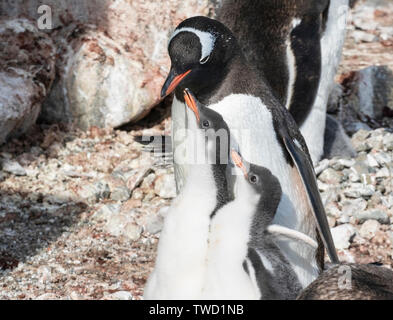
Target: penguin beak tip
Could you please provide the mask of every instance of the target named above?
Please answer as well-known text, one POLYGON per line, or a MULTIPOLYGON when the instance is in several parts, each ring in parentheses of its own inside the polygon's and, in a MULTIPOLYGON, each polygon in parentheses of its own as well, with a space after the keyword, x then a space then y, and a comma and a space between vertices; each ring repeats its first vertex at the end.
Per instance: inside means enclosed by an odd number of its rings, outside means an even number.
POLYGON ((174 91, 176 88, 183 80, 192 70, 189 70, 179 75, 178 75, 172 70, 171 70, 162 88, 161 93, 161 99, 163 99, 174 91))

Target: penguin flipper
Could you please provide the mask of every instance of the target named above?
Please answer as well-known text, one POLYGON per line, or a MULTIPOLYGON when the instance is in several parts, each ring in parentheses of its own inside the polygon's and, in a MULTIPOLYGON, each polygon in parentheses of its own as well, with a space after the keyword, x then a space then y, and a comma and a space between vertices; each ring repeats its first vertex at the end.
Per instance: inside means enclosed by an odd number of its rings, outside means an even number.
POLYGON ((339 261, 332 237, 326 215, 322 201, 319 192, 314 171, 310 161, 300 146, 296 145, 296 142, 291 139, 287 136, 283 136, 283 141, 287 150, 295 164, 304 185, 309 202, 317 222, 317 225, 328 254, 332 263, 339 263, 339 261))

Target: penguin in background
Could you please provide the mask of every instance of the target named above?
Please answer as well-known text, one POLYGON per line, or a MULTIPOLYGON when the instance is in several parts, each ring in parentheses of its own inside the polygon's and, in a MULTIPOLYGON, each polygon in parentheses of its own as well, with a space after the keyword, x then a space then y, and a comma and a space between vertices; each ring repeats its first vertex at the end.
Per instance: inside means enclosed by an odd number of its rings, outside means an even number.
POLYGON ((325 271, 313 282, 304 290, 300 294, 296 300, 393 300, 393 271, 377 264, 343 264, 337 265, 325 271))
POLYGON ((274 219, 274 223, 303 233, 319 242, 319 249, 315 250, 293 242, 280 241, 278 245, 295 271, 303 288, 316 278, 323 268, 323 242, 333 263, 339 262, 318 190, 310 156, 303 138, 294 120, 286 108, 277 101, 270 87, 253 66, 247 62, 235 37, 222 23, 205 17, 193 17, 182 22, 176 29, 169 42, 169 53, 172 63, 171 70, 162 90, 162 96, 175 92, 174 104, 172 106, 176 180, 180 190, 188 178, 188 164, 177 162, 176 148, 188 140, 187 134, 177 138, 177 133, 185 128, 184 119, 190 117, 191 110, 184 108, 183 88, 189 88, 204 105, 220 114, 228 125, 235 141, 240 147, 245 158, 250 162, 268 169, 277 177, 283 190, 283 195, 274 219))
POLYGON ((318 162, 322 156, 329 157, 338 155, 345 156, 354 156, 354 151, 347 136, 343 131, 325 130, 325 127, 331 124, 326 117, 326 111, 329 96, 334 84, 334 77, 337 71, 345 38, 346 19, 349 9, 349 0, 266 0, 262 1, 254 0, 223 0, 217 15, 217 19, 227 26, 236 36, 247 59, 257 70, 270 86, 277 99, 289 110, 299 127, 307 143, 314 164, 318 162), (334 148, 324 154, 324 141, 331 146, 334 141, 334 148))
MULTIPOLYGON (((275 215, 282 196, 281 186, 277 178, 273 176, 268 169, 249 164, 233 149, 229 155, 228 148, 232 148, 229 128, 222 117, 216 112, 202 105, 187 88, 186 105, 195 114, 195 120, 206 136, 208 152, 213 152, 223 151, 221 155, 216 154, 216 161, 224 161, 229 156, 228 163, 234 164, 237 172, 234 195, 234 199, 212 213, 209 231, 206 273, 206 279, 201 295, 201 299, 294 299, 301 290, 301 286, 294 271, 274 241, 280 237, 303 242, 317 250, 318 244, 304 234, 272 224, 275 215), (218 149, 216 143, 221 143, 218 149)), ((227 175, 232 175, 231 166, 227 166, 227 175)))

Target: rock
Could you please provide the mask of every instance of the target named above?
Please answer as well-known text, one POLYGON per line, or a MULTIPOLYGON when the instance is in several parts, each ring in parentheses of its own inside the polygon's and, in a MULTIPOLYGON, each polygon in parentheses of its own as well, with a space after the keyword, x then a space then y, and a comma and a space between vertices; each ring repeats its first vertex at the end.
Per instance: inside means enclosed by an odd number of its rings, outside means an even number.
POLYGON ((4 160, 2 164, 2 170, 5 172, 18 176, 26 176, 27 174, 25 169, 16 161, 8 160, 4 160))
POLYGON ((327 215, 334 218, 339 218, 342 214, 340 210, 337 206, 337 205, 333 203, 329 203, 325 208, 326 212, 327 215))
POLYGON ((332 228, 336 226, 337 222, 335 218, 330 216, 327 217, 328 221, 329 227, 332 228))
POLYGON ((350 198, 359 198, 364 197, 362 198, 367 198, 371 197, 374 193, 375 191, 375 187, 371 185, 366 185, 359 183, 353 183, 350 187, 350 188, 344 191, 345 196, 349 197, 350 198))
POLYGON ((108 199, 110 196, 110 190, 108 184, 99 181, 93 183, 87 184, 83 186, 79 190, 75 191, 73 190, 76 195, 80 197, 82 199, 90 203, 96 202, 100 199, 108 199))
POLYGON ((132 241, 137 241, 140 237, 142 233, 143 229, 142 227, 137 225, 133 223, 127 223, 124 228, 124 229, 120 234, 132 241))
POLYGON ((165 174, 163 175, 158 177, 155 182, 154 190, 156 194, 165 199, 175 198, 176 196, 176 185, 174 177, 172 174, 165 174))
MULTIPOLYGON (((186 18, 197 15, 212 15, 215 1, 199 0, 172 1, 165 6, 160 2, 137 0, 132 1, 126 0, 103 0, 81 1, 72 0, 60 3, 56 0, 49 0, 44 3, 52 8, 52 30, 51 35, 58 46, 57 77, 52 90, 44 105, 41 120, 49 123, 62 122, 73 122, 80 128, 85 129, 91 126, 105 126, 116 127, 131 121, 136 121, 146 115, 158 102, 162 85, 170 68, 170 62, 167 53, 168 38, 178 23, 186 18)), ((23 15, 37 21, 37 9, 43 2, 39 0, 32 0, 28 3, 17 0, 10 5, 1 6, 5 15, 12 17, 23 15)))
POLYGON ((34 24, 25 19, 10 19, 8 20, 0 19, 0 143, 4 143, 9 138, 18 136, 26 132, 35 123, 41 109, 41 105, 52 85, 55 75, 55 48, 51 39, 45 34, 38 31, 34 24))
POLYGON ((382 119, 385 108, 393 110, 393 101, 392 97, 393 91, 393 71, 385 66, 372 66, 355 72, 351 76, 351 80, 347 84, 347 89, 350 89, 351 95, 345 99, 347 99, 354 103, 351 105, 354 110, 360 114, 364 114, 372 119, 382 119))
POLYGON ((329 159, 323 159, 323 160, 319 162, 319 164, 315 167, 314 171, 315 169, 315 174, 318 176, 326 169, 329 167, 329 159))
POLYGON ((126 187, 120 186, 115 188, 111 191, 111 195, 110 198, 115 201, 125 201, 129 199, 131 194, 130 190, 126 187))
POLYGON ((393 231, 387 231, 387 234, 391 243, 392 245, 393 243, 393 231))
POLYGON ((343 203, 342 207, 342 211, 343 213, 348 215, 349 216, 354 216, 356 213, 364 211, 367 207, 367 201, 361 198, 352 200, 347 200, 343 203))
POLYGON ((104 297, 104 300, 132 300, 133 298, 132 294, 130 292, 126 291, 119 291, 114 293, 113 293, 104 297))
POLYGON ((110 234, 117 237, 119 236, 123 236, 127 238, 132 241, 135 241, 139 239, 142 233, 142 227, 138 226, 134 221, 133 215, 129 214, 119 213, 114 214, 109 217, 105 226, 105 230, 110 234))
POLYGON ((359 232, 360 236, 367 239, 371 239, 375 236, 377 231, 379 230, 381 225, 380 224, 378 221, 374 220, 368 220, 362 225, 359 232))
POLYGON ((376 220, 380 223, 383 224, 389 224, 390 222, 389 216, 388 216, 386 212, 380 210, 372 209, 370 210, 369 210, 358 212, 354 214, 354 217, 359 220, 360 224, 368 220, 376 220))
POLYGON ((339 184, 343 175, 331 168, 329 168, 325 170, 320 174, 319 179, 323 182, 329 184, 339 184))
POLYGON ((347 249, 349 248, 350 244, 350 242, 355 235, 356 234, 356 230, 352 225, 348 224, 343 224, 331 229, 331 231, 335 246, 338 250, 347 249))
POLYGON ((386 150, 391 151, 393 151, 393 134, 389 134, 385 136, 384 136, 383 140, 383 144, 386 149, 386 150))
POLYGON ((370 154, 368 154, 367 157, 367 161, 369 166, 374 167, 379 167, 379 164, 377 160, 370 154))
POLYGON ((145 225, 145 230, 151 234, 156 234, 160 232, 162 230, 163 226, 164 220, 163 216, 158 213, 151 213, 153 214, 149 214, 145 219, 145 222, 144 227, 145 225))
POLYGON ((96 220, 109 220, 111 217, 120 212, 120 209, 121 205, 116 203, 114 204, 106 204, 104 205, 95 213, 94 218, 96 220))
POLYGON ((382 166, 387 165, 392 163, 393 159, 392 160, 392 155, 386 152, 377 152, 373 154, 374 159, 378 162, 379 166, 382 166))
POLYGON ((370 33, 358 30, 357 30, 352 33, 353 39, 354 37, 355 42, 359 43, 360 42, 375 42, 379 39, 376 36, 370 33))
POLYGON ((387 209, 389 209, 393 207, 393 194, 390 194, 392 195, 381 197, 381 198, 383 205, 387 207, 387 209))

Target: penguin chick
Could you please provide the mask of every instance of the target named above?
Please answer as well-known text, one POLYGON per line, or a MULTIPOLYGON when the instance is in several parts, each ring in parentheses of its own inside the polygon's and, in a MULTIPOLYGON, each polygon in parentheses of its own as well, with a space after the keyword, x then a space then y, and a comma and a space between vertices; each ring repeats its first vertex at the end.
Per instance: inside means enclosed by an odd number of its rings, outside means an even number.
MULTIPOLYGON (((200 297, 205 277, 206 263, 210 218, 214 212, 228 202, 228 190, 225 175, 227 163, 216 162, 216 154, 220 154, 221 144, 215 144, 214 150, 208 147, 207 162, 198 162, 196 158, 194 164, 190 165, 190 176, 180 195, 173 202, 166 216, 163 229, 160 236, 156 264, 153 272, 150 276, 145 288, 144 299, 195 299, 200 297)), ((194 137, 193 141, 198 148, 197 153, 204 151, 205 139, 204 130, 200 130, 200 124, 207 124, 202 116, 199 124, 194 117, 188 118, 188 126, 194 137)), ((190 92, 185 91, 186 101, 191 104, 189 108, 195 108, 194 101, 190 92)))

